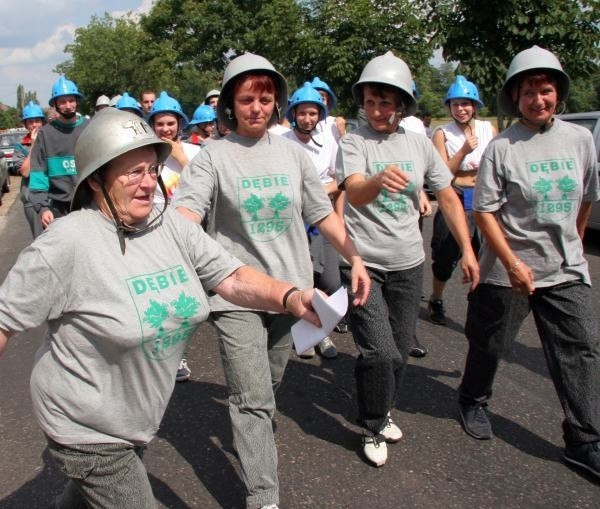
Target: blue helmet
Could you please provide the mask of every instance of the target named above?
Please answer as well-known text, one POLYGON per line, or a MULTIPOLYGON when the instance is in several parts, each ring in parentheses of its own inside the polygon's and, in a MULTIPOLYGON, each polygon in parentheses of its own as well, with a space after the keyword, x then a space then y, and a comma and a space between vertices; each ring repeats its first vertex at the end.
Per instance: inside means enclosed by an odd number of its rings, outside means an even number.
POLYGON ((141 117, 143 117, 143 113, 138 104, 136 99, 130 96, 128 92, 124 92, 121 96, 116 103, 115 107, 120 110, 129 111, 136 114, 141 117))
POLYGON ((32 101, 31 101, 22 109, 22 120, 24 121, 30 119, 36 118, 40 118, 44 119, 46 118, 44 112, 40 106, 32 101))
POLYGON ((290 122, 294 122, 294 111, 295 107, 301 104, 310 103, 314 104, 319 107, 320 111, 319 118, 321 120, 327 117, 328 113, 327 107, 323 99, 319 93, 310 82, 306 82, 303 86, 295 91, 289 101, 286 113, 286 117, 290 122))
POLYGON ((166 91, 162 91, 154 103, 148 116, 148 123, 152 124, 152 120, 156 114, 163 113, 173 113, 181 119, 180 128, 182 129, 186 127, 189 122, 188 118, 183 111, 179 102, 168 94, 166 91))
POLYGON ((67 79, 63 76, 60 76, 58 80, 57 80, 52 87, 51 96, 49 102, 49 106, 54 106, 55 99, 59 97, 64 96, 72 95, 77 98, 78 102, 84 99, 83 95, 79 92, 77 87, 74 82, 67 79))
POLYGON ((337 102, 337 98, 327 83, 323 81, 318 77, 314 77, 310 84, 314 89, 319 90, 325 91, 329 95, 331 104, 329 106, 330 109, 335 109, 337 102))
POLYGON ((210 105, 203 104, 198 106, 194 112, 192 119, 189 123, 192 125, 195 125, 203 123, 214 122, 216 119, 216 115, 214 110, 210 105))
POLYGON ((447 106, 452 99, 467 99, 473 101, 477 108, 481 108, 483 104, 479 97, 479 93, 475 84, 469 81, 463 76, 459 74, 454 82, 450 85, 444 102, 447 106))

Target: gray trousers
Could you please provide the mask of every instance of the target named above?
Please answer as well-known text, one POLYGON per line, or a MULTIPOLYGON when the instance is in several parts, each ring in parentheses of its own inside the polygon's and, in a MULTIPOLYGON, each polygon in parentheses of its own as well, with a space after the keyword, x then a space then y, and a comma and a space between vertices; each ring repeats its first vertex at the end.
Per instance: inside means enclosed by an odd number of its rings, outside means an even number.
POLYGON ((65 446, 48 439, 48 449, 50 454, 58 463, 61 470, 70 478, 63 492, 50 507, 58 509, 154 509, 156 505, 146 470, 141 460, 143 448, 118 443, 108 444, 86 444, 65 446))
POLYGON ((458 400, 464 404, 475 404, 489 400, 492 395, 492 386, 500 359, 517 335, 522 323, 532 310, 550 374, 565 414, 563 425, 564 439, 567 444, 594 442, 600 440, 600 343, 596 316, 593 306, 591 288, 577 280, 545 288, 539 288, 528 298, 514 293, 511 288, 485 284, 481 284, 470 294, 465 332, 469 342, 469 348, 458 400))
POLYGON ((292 316, 249 311, 214 312, 211 318, 218 332, 218 340, 229 397, 229 409, 232 426, 234 445, 240 461, 243 480, 247 490, 246 502, 248 509, 279 503, 279 486, 277 472, 277 454, 272 425, 275 408, 274 394, 281 382, 291 348, 291 325, 297 320, 292 316))
MULTIPOLYGON (((355 367, 355 377, 357 385, 358 409, 358 424, 374 433, 378 433, 386 422, 387 414, 397 402, 400 392, 402 379, 410 350, 414 343, 422 285, 423 263, 414 268, 400 271, 384 271, 367 268, 371 281, 371 290, 365 306, 350 306, 348 315, 352 332, 359 354, 355 367)), ((347 288, 351 288, 351 270, 347 267, 341 267, 342 282, 347 288)))

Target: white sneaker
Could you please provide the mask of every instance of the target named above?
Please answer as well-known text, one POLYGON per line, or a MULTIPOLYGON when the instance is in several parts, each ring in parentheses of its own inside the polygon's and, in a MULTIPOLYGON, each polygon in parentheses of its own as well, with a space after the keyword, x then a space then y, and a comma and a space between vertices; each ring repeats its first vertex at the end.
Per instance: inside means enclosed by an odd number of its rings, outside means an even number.
POLYGON ((380 431, 380 434, 384 436, 386 442, 391 443, 396 443, 402 438, 403 434, 401 430, 392 420, 388 412, 387 421, 383 427, 380 431))
POLYGON ((312 347, 307 350, 303 352, 298 354, 299 357, 303 359, 310 359, 314 357, 315 355, 315 349, 316 348, 312 347))
POLYGON ((328 359, 332 359, 337 357, 337 350, 335 345, 329 336, 326 336, 317 346, 316 348, 319 354, 323 357, 328 359))
POLYGON ((276 504, 269 504, 271 505, 266 505, 261 507, 260 509, 279 509, 279 506, 276 504))
POLYGON ((176 376, 176 382, 184 382, 188 380, 190 378, 191 372, 190 368, 188 366, 186 358, 182 358, 179 365, 176 376))
POLYGON ((369 434, 365 434, 362 438, 363 450, 364 454, 368 461, 378 467, 385 465, 387 458, 387 448, 384 435, 379 434, 375 435, 369 434))

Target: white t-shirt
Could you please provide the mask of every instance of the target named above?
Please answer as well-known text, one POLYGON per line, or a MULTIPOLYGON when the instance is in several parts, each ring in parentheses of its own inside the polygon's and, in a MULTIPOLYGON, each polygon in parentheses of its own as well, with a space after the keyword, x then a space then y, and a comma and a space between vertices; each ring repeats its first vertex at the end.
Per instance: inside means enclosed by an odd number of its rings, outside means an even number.
POLYGON ((291 130, 282 136, 293 141, 298 144, 310 157, 317 170, 322 183, 327 184, 335 180, 335 167, 338 148, 338 144, 329 132, 318 132, 314 131, 310 140, 306 143, 298 138, 295 130, 291 130), (320 148, 316 143, 321 144, 320 148))
MULTIPOLYGON (((167 191, 168 199, 172 201, 176 189, 179 184, 183 167, 170 155, 166 160, 161 175, 167 191)), ((187 142, 182 142, 183 151, 189 162, 204 148, 187 142)), ((159 186, 157 186, 154 197, 154 204, 164 204, 164 196, 159 186)))
POLYGON ((427 132, 423 123, 418 117, 414 116, 407 117, 403 117, 399 125, 403 127, 407 130, 420 134, 427 136, 427 132))

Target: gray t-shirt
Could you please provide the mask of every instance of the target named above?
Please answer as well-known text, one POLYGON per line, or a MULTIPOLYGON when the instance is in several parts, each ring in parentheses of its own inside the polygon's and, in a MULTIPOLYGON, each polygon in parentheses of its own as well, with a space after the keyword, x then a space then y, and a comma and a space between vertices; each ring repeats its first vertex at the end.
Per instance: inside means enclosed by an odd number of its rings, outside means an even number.
POLYGON ((174 210, 168 209, 156 228, 127 238, 125 255, 121 254, 114 224, 93 207, 76 212, 57 220, 21 254, 0 288, 0 328, 17 332, 30 329, 46 322, 49 329, 37 354, 31 378, 31 392, 35 414, 44 433, 60 444, 105 443, 122 442, 140 444, 149 442, 156 433, 173 389, 177 368, 186 344, 198 324, 207 318, 209 310, 206 294, 242 264, 204 233, 200 227, 186 220, 174 210))
MULTIPOLYGON (((332 206, 320 182, 318 174, 307 154, 293 142, 282 137, 268 133, 261 139, 246 138, 234 133, 212 143, 192 160, 182 173, 182 178, 175 202, 176 207, 182 206, 207 217, 207 232, 230 252, 245 263, 258 268, 276 278, 290 282, 301 288, 312 287, 313 277, 305 226, 320 221, 332 212, 332 206)), ((218 311, 241 309, 216 296, 210 299, 211 310, 218 311)))
MULTIPOLYGON (((577 215, 582 201, 590 202, 599 200, 597 163, 591 134, 586 129, 555 118, 553 126, 543 133, 532 131, 520 123, 515 124, 496 137, 488 146, 481 160, 474 196, 474 210, 495 213, 509 245, 516 255, 532 268, 536 287, 546 287, 577 278, 590 285, 589 272, 576 226, 577 215)), ((479 253, 482 282, 510 287, 507 272, 485 240, 479 253)))
POLYGON ((382 190, 376 199, 366 205, 356 208, 346 201, 345 212, 346 227, 365 264, 376 269, 390 271, 410 269, 422 263, 425 258, 421 234, 418 227, 419 211, 419 194, 425 181, 434 193, 451 185, 452 175, 427 137, 408 131, 401 127, 392 134, 378 133, 367 124, 341 138, 336 166, 339 183, 354 174, 362 174, 368 179, 393 163, 410 175, 410 184, 401 193, 392 193, 382 190))

